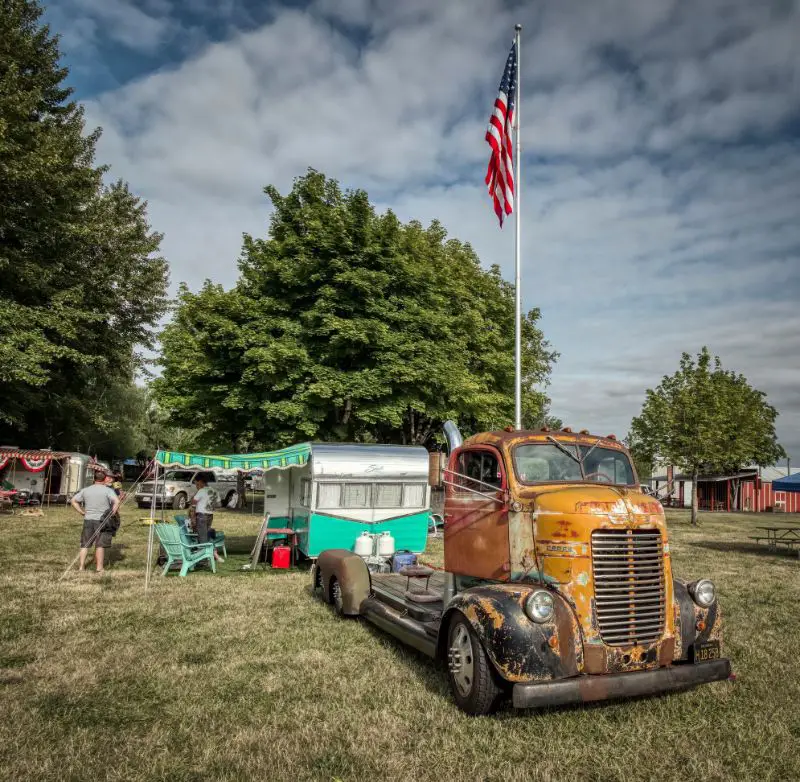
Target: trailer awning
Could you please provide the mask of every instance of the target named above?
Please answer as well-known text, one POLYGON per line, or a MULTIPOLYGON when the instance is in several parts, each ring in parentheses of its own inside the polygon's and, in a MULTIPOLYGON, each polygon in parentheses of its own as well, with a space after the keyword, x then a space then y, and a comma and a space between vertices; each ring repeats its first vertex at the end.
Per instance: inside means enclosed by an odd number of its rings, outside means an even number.
POLYGON ((307 463, 311 452, 311 446, 308 442, 275 451, 244 454, 220 455, 210 455, 160 450, 155 453, 155 462, 165 467, 176 467, 195 466, 207 469, 211 468, 247 471, 262 471, 302 466, 307 463))

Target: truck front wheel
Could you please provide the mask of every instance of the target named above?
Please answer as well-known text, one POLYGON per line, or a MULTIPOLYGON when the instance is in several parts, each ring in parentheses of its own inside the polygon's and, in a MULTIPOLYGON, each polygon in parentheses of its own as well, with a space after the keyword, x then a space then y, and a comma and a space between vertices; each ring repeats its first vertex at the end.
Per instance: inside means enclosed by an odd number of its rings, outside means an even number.
POLYGON ((481 643, 468 621, 461 614, 456 614, 450 624, 448 630, 447 663, 450 687, 457 705, 465 712, 472 715, 483 715, 491 713, 495 708, 503 690, 498 685, 490 663, 481 643))

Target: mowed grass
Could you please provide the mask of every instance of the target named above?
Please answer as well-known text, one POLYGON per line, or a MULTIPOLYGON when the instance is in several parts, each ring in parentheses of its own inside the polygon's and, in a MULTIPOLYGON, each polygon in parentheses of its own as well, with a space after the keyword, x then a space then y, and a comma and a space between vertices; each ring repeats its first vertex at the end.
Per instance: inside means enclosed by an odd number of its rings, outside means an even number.
MULTIPOLYGON (((108 576, 72 573, 61 583, 57 580, 77 550, 80 522, 72 510, 49 510, 45 518, 0 516, 0 597, 0 778, 12 780, 241 780, 445 780, 800 780, 800 562, 796 555, 772 554, 747 540, 755 524, 792 522, 791 516, 701 515, 701 527, 692 530, 685 513, 669 512, 674 571, 685 577, 711 576, 718 586, 726 619, 725 648, 738 678, 676 695, 540 712, 514 712, 510 707, 490 718, 469 718, 458 711, 449 697, 444 670, 360 620, 341 620, 310 595, 308 570, 241 572, 259 525, 259 517, 218 512, 214 525, 226 531, 234 553, 218 574, 156 575, 150 592, 143 590, 147 528, 138 524, 139 511, 126 509, 108 576)), ((441 540, 433 542, 427 560, 441 563, 441 540)))

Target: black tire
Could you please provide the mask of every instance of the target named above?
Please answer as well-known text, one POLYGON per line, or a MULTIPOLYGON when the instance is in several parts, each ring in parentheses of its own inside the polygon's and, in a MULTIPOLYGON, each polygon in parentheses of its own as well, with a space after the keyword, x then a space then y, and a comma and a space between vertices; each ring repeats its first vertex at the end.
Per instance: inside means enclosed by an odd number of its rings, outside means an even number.
POLYGON ((338 616, 343 617, 345 616, 343 608, 343 603, 342 599, 341 588, 337 578, 334 575, 331 579, 329 592, 330 596, 330 601, 334 608, 338 616))
POLYGON ((226 509, 230 509, 230 502, 233 497, 237 496, 236 490, 230 490, 225 497, 223 505, 226 509))
POLYGON ((176 494, 172 501, 172 508, 176 510, 184 510, 187 506, 187 496, 185 492, 180 492, 176 494))
POLYGON ((315 562, 312 569, 312 588, 315 596, 321 599, 324 599, 324 593, 321 570, 315 562))
POLYGON ((503 693, 491 664, 481 643, 471 625, 463 615, 455 614, 448 627, 447 647, 448 681, 455 701, 462 710, 471 715, 485 715, 494 711, 503 693))

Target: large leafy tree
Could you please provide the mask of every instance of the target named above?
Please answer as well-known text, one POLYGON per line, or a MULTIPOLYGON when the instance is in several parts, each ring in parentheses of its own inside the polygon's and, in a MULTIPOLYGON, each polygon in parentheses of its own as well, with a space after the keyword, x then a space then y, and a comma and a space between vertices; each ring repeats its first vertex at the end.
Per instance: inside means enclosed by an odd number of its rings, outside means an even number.
MULTIPOLYGON (((513 288, 501 279, 498 267, 484 271, 470 246, 448 237, 440 224, 401 223, 391 211, 377 215, 363 190, 343 192, 336 182, 311 169, 284 197, 273 186, 265 189, 274 206, 268 238, 245 237, 238 284, 230 291, 208 282, 197 294, 182 287, 174 317, 162 335, 164 371, 154 390, 175 423, 202 428, 207 446, 229 450, 286 445, 304 439, 433 443, 445 419, 456 418, 467 431, 505 426, 513 421, 513 288)), ((523 326, 523 410, 527 422, 544 421, 548 399, 541 390, 555 358, 538 327, 539 311, 526 314, 523 326)))
POLYGON ((132 392, 134 376, 142 361, 135 350, 153 345, 152 328, 166 308, 167 264, 158 254, 161 236, 149 228, 145 205, 121 181, 106 187, 101 180, 106 170, 93 162, 99 130, 85 134, 82 108, 70 99, 71 90, 63 85, 68 71, 59 65, 58 41, 40 21, 41 9, 34 0, 3 0, 0 24, 0 382, 4 385, 0 413, 0 439, 29 446, 80 447, 111 439, 132 392))
POLYGON ((642 459, 652 460, 656 455, 692 474, 692 524, 697 524, 697 479, 700 474, 714 472, 736 472, 749 465, 767 466, 786 454, 778 442, 775 431, 776 409, 767 403, 765 394, 751 387, 744 376, 722 368, 720 359, 711 355, 705 346, 695 360, 687 352, 682 355, 679 369, 673 375, 664 377, 657 388, 648 390, 641 414, 632 421, 630 437, 632 446, 642 459))

